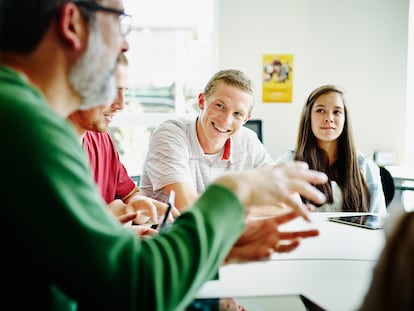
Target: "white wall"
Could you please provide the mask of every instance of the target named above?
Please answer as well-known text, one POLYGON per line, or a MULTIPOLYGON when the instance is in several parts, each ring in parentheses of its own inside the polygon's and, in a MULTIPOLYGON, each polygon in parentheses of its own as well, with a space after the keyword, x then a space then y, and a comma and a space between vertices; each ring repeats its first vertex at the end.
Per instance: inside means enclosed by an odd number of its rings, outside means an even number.
POLYGON ((370 155, 377 149, 397 153, 397 164, 404 165, 405 145, 408 22, 409 0, 229 0, 216 0, 217 21, 216 25, 218 69, 237 68, 247 73, 253 80, 256 86, 256 104, 253 117, 264 119, 264 142, 272 156, 276 157, 288 149, 294 148, 300 111, 308 94, 317 86, 327 83, 338 84, 346 90, 351 118, 358 149, 370 155), (294 54, 293 103, 261 103, 261 67, 263 54, 294 54))

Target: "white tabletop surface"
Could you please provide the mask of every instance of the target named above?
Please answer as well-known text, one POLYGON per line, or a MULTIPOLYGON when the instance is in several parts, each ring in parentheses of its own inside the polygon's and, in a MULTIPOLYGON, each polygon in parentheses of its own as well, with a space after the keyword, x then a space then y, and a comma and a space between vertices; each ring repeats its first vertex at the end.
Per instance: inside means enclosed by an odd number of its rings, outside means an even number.
POLYGON ((327 221, 327 216, 350 215, 350 213, 311 213, 312 221, 311 225, 300 219, 285 225, 285 230, 292 228, 316 228, 320 229, 320 235, 315 238, 304 239, 298 249, 286 254, 274 254, 270 260, 243 264, 230 264, 221 268, 219 274, 219 280, 207 282, 198 293, 198 297, 234 297, 272 295, 302 294, 328 310, 343 311, 355 310, 360 305, 371 280, 372 270, 383 247, 385 238, 383 230, 372 230, 327 221))
POLYGON ((372 230, 333 222, 328 220, 328 217, 351 215, 358 213, 315 213, 311 214, 312 223, 308 223, 301 218, 298 218, 291 222, 281 227, 281 230, 298 229, 317 228, 321 234, 316 238, 304 239, 299 247, 292 252, 282 254, 276 253, 272 256, 272 260, 291 259, 330 259, 369 260, 376 260, 384 244, 384 234, 382 230, 372 230))

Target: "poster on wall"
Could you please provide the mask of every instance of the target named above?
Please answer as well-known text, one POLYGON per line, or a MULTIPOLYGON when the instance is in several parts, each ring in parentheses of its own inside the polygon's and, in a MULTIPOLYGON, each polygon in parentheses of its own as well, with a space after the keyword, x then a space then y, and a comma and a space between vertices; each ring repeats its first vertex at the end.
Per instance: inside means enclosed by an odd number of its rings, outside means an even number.
POLYGON ((262 74, 263 78, 262 79, 262 99, 263 103, 292 103, 293 65, 293 55, 289 54, 263 54, 262 74))

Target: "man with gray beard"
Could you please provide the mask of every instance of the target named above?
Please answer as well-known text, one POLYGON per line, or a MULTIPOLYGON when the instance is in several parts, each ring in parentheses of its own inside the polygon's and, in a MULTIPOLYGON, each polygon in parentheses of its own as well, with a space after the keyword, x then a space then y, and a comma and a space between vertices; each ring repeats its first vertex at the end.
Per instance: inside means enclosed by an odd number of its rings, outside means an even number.
POLYGON ((56 0, 0 0, 0 139, 2 146, 0 161, 3 165, 0 186, 2 201, 2 253, 0 264, 1 279, 4 284, 0 297, 3 305, 16 310, 182 310, 193 300, 200 287, 215 275, 224 262, 266 259, 275 251, 282 252, 291 250, 299 246, 299 238, 318 235, 318 230, 299 232, 279 232, 278 226, 298 216, 309 218, 306 208, 292 199, 292 194, 297 192, 313 202, 323 203, 324 196, 311 185, 326 182, 326 175, 308 169, 304 163, 292 163, 219 177, 200 197, 191 209, 177 219, 172 227, 152 238, 140 239, 135 233, 121 225, 109 212, 92 178, 87 159, 73 128, 66 119, 74 110, 90 108, 112 100, 116 90, 114 74, 118 56, 129 48, 125 38, 129 29, 121 0, 82 1, 56 0), (291 211, 282 216, 245 223, 251 205, 267 205, 280 201, 291 207, 291 211))

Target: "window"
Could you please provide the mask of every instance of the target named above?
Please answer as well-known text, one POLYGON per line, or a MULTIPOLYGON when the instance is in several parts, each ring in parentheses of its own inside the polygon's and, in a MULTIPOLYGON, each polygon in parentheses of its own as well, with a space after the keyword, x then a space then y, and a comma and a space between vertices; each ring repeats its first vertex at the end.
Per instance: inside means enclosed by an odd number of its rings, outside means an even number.
POLYGON ((123 112, 118 113, 111 125, 110 132, 117 145, 121 159, 130 175, 140 175, 147 150, 147 146, 152 132, 159 123, 167 119, 197 114, 197 97, 207 81, 215 70, 215 63, 213 49, 213 0, 183 0, 179 1, 161 0, 150 0, 144 1, 124 0, 125 11, 133 16, 133 28, 127 38, 131 49, 126 53, 129 63, 129 88, 126 94, 126 106, 123 112))

